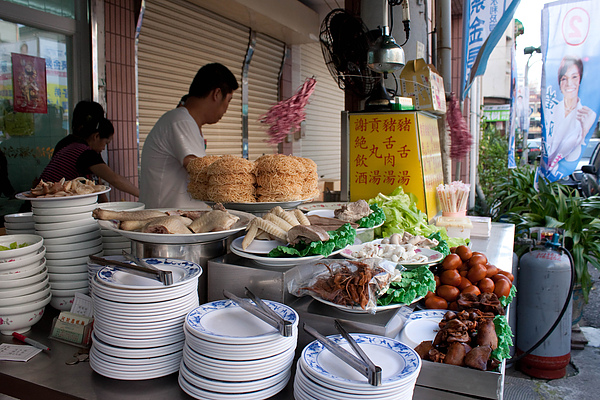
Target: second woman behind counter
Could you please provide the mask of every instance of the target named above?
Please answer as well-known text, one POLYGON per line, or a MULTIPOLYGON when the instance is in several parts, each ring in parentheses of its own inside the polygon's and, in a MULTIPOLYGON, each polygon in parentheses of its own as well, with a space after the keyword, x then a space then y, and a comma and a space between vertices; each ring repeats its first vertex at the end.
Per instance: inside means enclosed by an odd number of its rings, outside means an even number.
POLYGON ((83 101, 78 103, 73 112, 72 133, 57 143, 52 158, 39 177, 45 182, 58 182, 63 178, 70 180, 80 177, 85 177, 92 180, 96 176, 117 189, 139 198, 139 189, 127 179, 113 171, 104 161, 100 153, 104 150, 107 144, 111 142, 114 134, 114 127, 110 120, 104 118, 104 110, 100 104, 90 101, 83 101))

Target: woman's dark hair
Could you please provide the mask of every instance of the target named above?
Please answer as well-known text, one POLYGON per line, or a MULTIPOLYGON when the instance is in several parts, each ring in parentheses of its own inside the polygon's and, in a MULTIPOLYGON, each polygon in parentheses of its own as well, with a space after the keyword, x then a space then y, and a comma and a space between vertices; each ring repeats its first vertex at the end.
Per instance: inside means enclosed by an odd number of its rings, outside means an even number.
POLYGON ((562 60, 558 70, 558 81, 560 87, 560 82, 563 76, 565 75, 568 68, 574 65, 577 67, 579 74, 579 84, 583 76, 583 64, 580 58, 572 56, 565 56, 562 60))
POLYGON ((223 94, 229 94, 239 87, 237 80, 231 71, 223 65, 218 63, 212 63, 202 66, 195 76, 189 88, 188 95, 196 97, 205 97, 213 90, 219 88, 223 94))
POLYGON ((114 133, 114 127, 111 121, 105 118, 102 118, 99 123, 99 127, 97 131, 99 132, 99 137, 102 139, 106 139, 111 137, 114 133))
POLYGON ((71 126, 72 128, 72 133, 79 138, 86 139, 95 132, 99 132, 100 128, 100 124, 103 119, 105 119, 103 107, 99 103, 92 101, 81 101, 74 107, 71 126))

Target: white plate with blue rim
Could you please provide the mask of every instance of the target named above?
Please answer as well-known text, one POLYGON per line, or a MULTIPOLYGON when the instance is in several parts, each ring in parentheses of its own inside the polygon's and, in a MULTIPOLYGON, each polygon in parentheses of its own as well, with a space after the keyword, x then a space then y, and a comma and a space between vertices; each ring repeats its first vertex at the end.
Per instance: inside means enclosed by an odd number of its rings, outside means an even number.
MULTIPOLYGON (((352 333, 351 336, 376 366, 382 367, 382 386, 372 386, 368 384, 367 378, 345 363, 340 361, 338 357, 329 351, 318 341, 314 341, 308 344, 303 350, 300 357, 301 364, 305 372, 316 379, 325 382, 329 385, 355 389, 366 392, 375 392, 392 387, 400 387, 410 382, 414 382, 418 376, 422 364, 420 356, 409 346, 394 339, 376 335, 368 334, 352 333)), ((353 351, 346 340, 340 335, 333 335, 327 337, 348 351, 353 351)))
POLYGON ((420 344, 423 341, 433 340, 439 330, 439 323, 447 312, 446 310, 424 310, 420 311, 415 311, 409 315, 409 316, 398 336, 397 339, 413 348, 420 344))
MULTIPOLYGON (((278 330, 242 308, 232 300, 219 300, 204 304, 186 315, 185 323, 190 333, 196 336, 213 342, 230 344, 257 343, 270 341, 281 337, 278 330)), ((284 304, 268 300, 263 300, 272 310, 284 319, 296 326, 298 325, 299 317, 295 310, 284 304)))
MULTIPOLYGON (((142 290, 166 287, 159 281, 128 273, 110 266, 108 266, 97 272, 97 279, 103 284, 116 288, 132 290, 142 290)), ((173 278, 173 284, 168 286, 169 288, 179 286, 199 277, 202 273, 202 269, 198 264, 183 260, 164 258, 147 258, 143 260, 150 265, 160 270, 171 271, 173 278)))

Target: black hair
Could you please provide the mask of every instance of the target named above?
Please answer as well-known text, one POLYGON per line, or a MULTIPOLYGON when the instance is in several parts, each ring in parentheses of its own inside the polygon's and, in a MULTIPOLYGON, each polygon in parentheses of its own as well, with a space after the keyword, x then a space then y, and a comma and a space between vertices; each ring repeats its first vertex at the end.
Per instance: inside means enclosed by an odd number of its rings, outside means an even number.
POLYGON ((105 119, 103 107, 98 102, 84 100, 77 103, 73 111, 72 122, 71 126, 73 134, 79 138, 86 139, 94 133, 100 131, 100 122, 105 119))
POLYGON ((99 127, 97 132, 99 132, 99 137, 102 139, 110 138, 114 133, 114 127, 112 123, 109 119, 105 118, 102 118, 99 123, 99 127))
POLYGON ((565 75, 568 68, 574 65, 577 67, 579 74, 579 81, 580 83, 583 76, 583 64, 580 58, 572 56, 565 56, 562 60, 558 70, 558 76, 559 88, 560 86, 560 82, 563 76, 565 75))
POLYGON ((188 95, 196 97, 207 97, 212 90, 219 88, 224 95, 231 93, 239 87, 237 80, 231 71, 223 65, 218 63, 212 63, 202 66, 195 76, 189 88, 188 95))

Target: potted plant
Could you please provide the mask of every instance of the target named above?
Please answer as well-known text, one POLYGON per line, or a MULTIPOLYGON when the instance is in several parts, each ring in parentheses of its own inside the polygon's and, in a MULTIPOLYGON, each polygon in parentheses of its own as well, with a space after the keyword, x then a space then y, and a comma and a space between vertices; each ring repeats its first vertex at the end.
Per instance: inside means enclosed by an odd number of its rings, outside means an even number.
MULTIPOLYGON (((588 262, 600 270, 600 196, 581 197, 578 191, 557 182, 549 182, 543 179, 538 180, 538 191, 534 186, 535 171, 527 167, 511 170, 507 179, 499 185, 492 202, 493 218, 515 223, 517 236, 533 227, 550 227, 563 229, 565 248, 572 254, 575 270, 575 284, 580 285, 584 301, 586 304, 592 284, 588 268, 588 262)), ((521 252, 525 249, 516 249, 521 252)))

